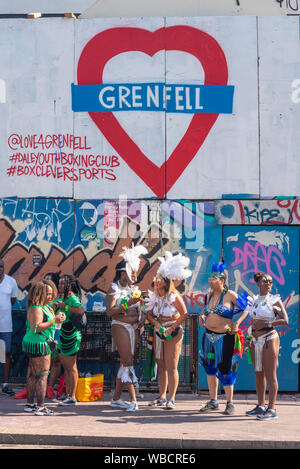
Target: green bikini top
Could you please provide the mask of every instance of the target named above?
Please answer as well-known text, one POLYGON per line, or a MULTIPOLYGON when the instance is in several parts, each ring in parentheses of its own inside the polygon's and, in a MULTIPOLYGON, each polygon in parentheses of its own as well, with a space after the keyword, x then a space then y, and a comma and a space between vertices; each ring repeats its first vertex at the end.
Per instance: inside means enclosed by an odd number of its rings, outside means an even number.
MULTIPOLYGON (((27 312, 31 309, 35 307, 41 308, 44 314, 43 317, 43 322, 45 322, 50 321, 54 319, 54 315, 52 311, 44 306, 44 307, 37 305, 33 305, 28 308, 27 312)), ((55 326, 54 324, 42 332, 44 333, 40 335, 42 335, 50 339, 52 338, 55 326)), ((30 326, 30 322, 27 318, 26 323, 26 332, 30 331, 35 334, 40 334, 36 332, 37 327, 36 325, 33 331, 32 331, 30 326)))

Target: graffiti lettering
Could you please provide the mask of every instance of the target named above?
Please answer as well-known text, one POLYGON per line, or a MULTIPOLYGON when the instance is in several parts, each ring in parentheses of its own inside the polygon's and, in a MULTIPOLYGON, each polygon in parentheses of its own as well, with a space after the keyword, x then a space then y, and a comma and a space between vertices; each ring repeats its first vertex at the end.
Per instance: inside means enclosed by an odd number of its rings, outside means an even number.
POLYGON ((68 149, 87 150, 91 148, 87 145, 86 137, 77 137, 71 134, 61 135, 27 135, 11 134, 8 139, 8 144, 9 148, 16 152, 9 155, 9 166, 6 171, 7 177, 34 176, 40 178, 50 178, 65 181, 100 180, 104 179, 113 181, 117 178, 114 172, 114 168, 118 167, 120 163, 116 155, 102 155, 69 153, 68 149), (43 150, 38 152, 23 152, 24 149, 43 150), (51 150, 46 153, 44 150, 51 150), (65 148, 67 151, 61 151, 65 148))
POLYGON ((116 180, 116 176, 112 170, 106 169, 99 169, 95 168, 89 169, 80 168, 78 172, 76 168, 60 167, 54 167, 50 165, 42 166, 29 166, 11 165, 7 170, 6 174, 10 177, 17 176, 32 176, 50 178, 57 179, 61 179, 64 181, 70 181, 95 180, 103 179, 112 180, 116 180))
MULTIPOLYGON (((82 249, 78 247, 74 249, 67 255, 56 246, 52 246, 46 258, 38 247, 33 245, 28 249, 19 243, 12 244, 15 236, 15 232, 11 226, 4 220, 0 220, 0 228, 1 234, 0 249, 7 273, 13 276, 17 281, 19 288, 24 291, 29 289, 32 282, 41 279, 49 272, 57 272, 61 275, 68 273, 73 273, 78 277, 83 289, 87 292, 93 293, 99 291, 105 294, 108 290, 115 276, 115 267, 121 260, 120 255, 124 247, 128 247, 132 244, 134 237, 125 237, 123 231, 127 233, 133 233, 138 230, 138 226, 128 218, 124 222, 120 230, 120 235, 113 249, 108 248, 104 249, 88 260, 82 249), (38 255, 41 261, 38 266, 34 265, 33 258, 38 255)), ((141 262, 139 277, 140 286, 144 291, 150 288, 159 265, 158 259, 152 263, 143 258, 141 262)), ((152 245, 149 254, 150 259, 165 242, 157 239, 155 245, 152 245)), ((145 243, 148 233, 144 233, 143 239, 145 243)))
POLYGON ((46 149, 60 149, 66 147, 74 150, 78 149, 83 150, 87 150, 92 148, 87 145, 86 137, 76 136, 69 134, 49 134, 45 135, 41 134, 25 135, 25 136, 15 133, 8 136, 8 145, 11 150, 15 151, 19 149, 37 149, 39 148, 43 150, 46 149))
POLYGON ((279 225, 286 224, 299 224, 300 218, 300 200, 282 199, 277 200, 249 201, 244 201, 240 200, 236 201, 216 201, 215 204, 216 218, 219 224, 236 224, 249 225, 254 224, 271 225, 275 224, 279 225))
POLYGON ((300 201, 298 200, 293 201, 289 200, 279 200, 278 203, 278 207, 282 207, 287 209, 289 214, 289 223, 291 223, 295 220, 297 224, 300 220, 300 201))
POLYGON ((287 13, 290 14, 300 14, 300 4, 299 0, 287 0, 287 13))
MULTIPOLYGON (((262 224, 274 224, 274 221, 280 213, 280 210, 273 209, 273 210, 266 209, 266 208, 259 211, 255 209, 250 210, 247 206, 244 206, 244 215, 247 220, 248 220, 248 224, 251 224, 251 220, 253 223, 253 218, 258 222, 262 224)), ((277 221, 277 223, 281 223, 278 220, 277 221)))
POLYGON ((197 307, 202 308, 204 305, 205 298, 205 294, 203 293, 194 294, 192 291, 190 294, 186 294, 184 297, 186 303, 190 302, 189 309, 190 310, 193 312, 194 307, 197 307))
MULTIPOLYGON (((241 277, 254 273, 261 270, 264 271, 270 275, 281 285, 285 284, 283 273, 281 267, 285 266, 286 262, 281 252, 274 246, 265 247, 259 241, 253 246, 250 242, 245 242, 244 247, 241 249, 237 247, 232 247, 235 254, 235 259, 231 266, 236 266, 242 264, 242 272, 241 277)), ((251 278, 250 282, 255 282, 251 278)))

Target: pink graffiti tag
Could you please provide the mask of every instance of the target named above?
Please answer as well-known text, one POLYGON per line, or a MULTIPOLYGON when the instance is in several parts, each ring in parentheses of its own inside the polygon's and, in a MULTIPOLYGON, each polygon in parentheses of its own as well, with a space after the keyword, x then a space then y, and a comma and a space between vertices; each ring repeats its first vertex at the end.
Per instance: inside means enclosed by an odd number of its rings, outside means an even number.
MULTIPOLYGON (((242 264, 242 268, 243 272, 241 274, 242 277, 251 273, 254 273, 258 271, 264 271, 270 275, 281 285, 285 284, 284 276, 281 267, 285 267, 286 263, 283 255, 276 247, 272 246, 265 248, 261 243, 257 242, 254 246, 248 242, 245 242, 244 246, 241 250, 239 247, 232 247, 235 254, 235 259, 231 266, 236 266, 242 264)), ((253 283, 253 278, 249 281, 253 283)))

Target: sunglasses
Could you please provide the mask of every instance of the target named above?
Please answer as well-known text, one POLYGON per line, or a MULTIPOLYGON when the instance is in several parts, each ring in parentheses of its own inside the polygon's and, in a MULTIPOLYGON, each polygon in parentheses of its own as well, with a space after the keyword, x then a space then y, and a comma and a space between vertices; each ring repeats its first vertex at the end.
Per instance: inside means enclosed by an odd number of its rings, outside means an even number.
POLYGON ((271 279, 262 278, 261 282, 262 281, 264 283, 268 283, 272 284, 273 282, 273 280, 271 279))

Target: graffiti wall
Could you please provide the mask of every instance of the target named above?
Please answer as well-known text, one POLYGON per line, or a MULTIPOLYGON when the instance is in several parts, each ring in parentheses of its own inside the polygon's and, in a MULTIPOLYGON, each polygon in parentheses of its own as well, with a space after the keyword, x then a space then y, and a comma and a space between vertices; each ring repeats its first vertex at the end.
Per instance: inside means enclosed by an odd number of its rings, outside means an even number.
POLYGON ((217 223, 224 225, 230 224, 239 225, 299 225, 300 221, 300 201, 297 199, 280 199, 276 200, 220 200, 215 202, 215 214, 217 223))
POLYGON ((75 201, 71 199, 29 199, 7 198, 0 201, 1 216, 0 221, 1 231, 0 254, 4 261, 6 273, 13 276, 17 281, 19 288, 19 295, 15 308, 20 309, 25 307, 26 296, 31 284, 51 272, 76 274, 84 291, 87 311, 96 311, 105 307, 105 296, 115 276, 115 267, 120 261, 120 254, 124 247, 136 243, 143 244, 149 252, 142 259, 139 276, 142 289, 150 288, 159 264, 157 259, 166 249, 175 252, 184 252, 190 257, 194 275, 186 287, 187 291, 187 300, 191 301, 191 312, 194 311, 194 292, 201 282, 202 271, 208 268, 206 257, 209 263, 220 251, 219 229, 214 222, 214 207, 212 202, 205 203, 182 201, 159 201, 94 200, 75 201))
MULTIPOLYGON (((259 294, 258 290, 253 278, 255 272, 264 271, 273 277, 273 294, 279 294, 288 314, 289 320, 289 326, 278 328, 280 339, 280 351, 278 365, 278 374, 279 390, 284 391, 298 389, 298 373, 299 361, 297 357, 299 353, 299 227, 283 227, 279 226, 273 227, 235 227, 225 226, 224 231, 224 254, 229 267, 229 283, 232 289, 241 293, 246 290, 251 296, 259 294)), ((255 379, 252 365, 248 365, 245 357, 240 363, 237 385, 239 389, 255 389, 255 379)), ((250 322, 247 317, 241 326, 244 333, 248 329, 250 322)))
MULTIPOLYGON (((138 278, 142 289, 151 289, 151 285, 159 264, 158 257, 167 249, 173 252, 181 252, 189 257, 192 274, 185 284, 184 298, 190 315, 198 315, 204 303, 212 262, 222 254, 226 262, 230 288, 239 293, 245 290, 251 295, 256 293, 252 277, 255 271, 262 270, 271 274, 274 280, 274 292, 281 295, 289 316, 289 326, 280 330, 281 345, 279 382, 281 391, 298 389, 299 342, 299 226, 281 226, 281 220, 271 226, 251 226, 231 225, 223 226, 217 222, 214 202, 179 201, 159 201, 97 200, 75 201, 71 199, 28 199, 9 198, 1 200, 1 237, 0 254, 4 261, 6 272, 16 278, 19 288, 18 298, 15 306, 16 310, 25 310, 27 293, 32 282, 41 278, 48 272, 76 273, 83 289, 85 309, 93 314, 94 320, 105 311, 106 293, 115 275, 115 268, 119 261, 122 247, 141 242, 149 251, 142 261, 138 278)), ((184 344, 184 359, 189 364, 185 369, 185 379, 191 380, 190 371, 196 367, 198 377, 198 389, 206 389, 206 377, 190 341, 184 344)), ((245 356, 240 362, 237 389, 244 390, 254 389, 254 376, 245 356)), ((16 316, 15 332, 18 339, 15 344, 15 355, 19 357, 21 336, 25 320, 24 313, 16 316)), ((15 364, 17 373, 25 373, 25 362, 18 359, 15 364)), ((98 331, 87 340, 89 350, 91 342, 104 332, 98 331)), ((250 322, 247 318, 242 325, 243 332, 247 332, 250 322)), ((282 201, 268 201, 270 212, 274 205, 282 201)), ((202 327, 199 331, 198 347, 201 347, 202 327)), ((186 341, 193 333, 188 329, 186 341)), ((237 201, 226 201, 228 207, 237 201)), ((298 201, 290 201, 291 206, 298 201)))

